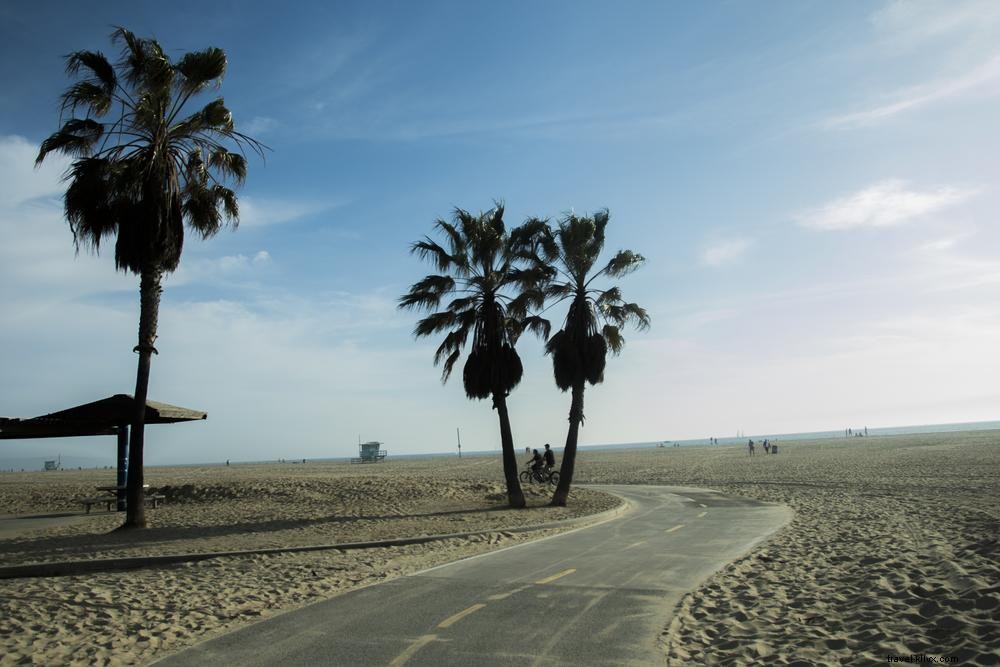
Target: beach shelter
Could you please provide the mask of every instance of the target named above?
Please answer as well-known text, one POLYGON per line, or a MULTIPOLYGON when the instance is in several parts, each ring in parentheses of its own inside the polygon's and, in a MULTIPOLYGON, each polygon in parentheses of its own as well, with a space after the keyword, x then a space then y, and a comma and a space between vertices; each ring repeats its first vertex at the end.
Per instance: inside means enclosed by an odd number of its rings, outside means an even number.
MULTIPOLYGON (((131 422, 135 404, 134 397, 126 394, 117 394, 107 398, 32 418, 0 418, 0 440, 60 437, 73 437, 103 435, 116 435, 118 447, 117 455, 117 486, 124 487, 126 483, 128 430, 131 422)), ((163 424, 207 419, 207 413, 150 400, 146 401, 145 424, 163 424)), ((125 492, 119 490, 118 509, 124 510, 125 492)))

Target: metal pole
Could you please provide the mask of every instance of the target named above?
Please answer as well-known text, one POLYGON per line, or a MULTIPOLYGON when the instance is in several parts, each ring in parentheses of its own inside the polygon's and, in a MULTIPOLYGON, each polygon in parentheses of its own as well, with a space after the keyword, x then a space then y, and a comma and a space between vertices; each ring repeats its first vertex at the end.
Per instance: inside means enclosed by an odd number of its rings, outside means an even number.
POLYGON ((126 424, 118 424, 117 440, 117 479, 116 484, 119 488, 117 495, 117 511, 126 511, 126 492, 124 488, 127 482, 127 475, 128 457, 127 453, 129 426, 126 424))

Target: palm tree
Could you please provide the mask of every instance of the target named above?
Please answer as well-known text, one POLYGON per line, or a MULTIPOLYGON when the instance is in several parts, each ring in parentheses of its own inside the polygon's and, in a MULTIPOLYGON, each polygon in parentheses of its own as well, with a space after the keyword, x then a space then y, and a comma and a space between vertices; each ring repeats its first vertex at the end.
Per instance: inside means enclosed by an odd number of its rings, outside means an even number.
POLYGON ((452 223, 439 219, 433 226, 445 236, 447 248, 426 237, 412 245, 411 251, 424 259, 432 261, 441 274, 428 276, 413 285, 399 301, 399 308, 432 311, 417 323, 413 333, 419 338, 449 331, 433 356, 435 365, 442 364, 442 382, 447 382, 472 333, 471 349, 464 365, 463 383, 469 399, 491 398, 499 417, 504 471, 509 505, 515 508, 525 507, 525 500, 517 477, 517 466, 506 398, 522 378, 522 364, 514 346, 526 327, 547 338, 549 324, 540 318, 527 316, 528 308, 539 308, 544 300, 540 285, 544 277, 536 252, 538 235, 545 226, 544 222, 531 219, 508 233, 503 220, 504 206, 498 202, 494 208, 477 216, 460 209, 455 209, 452 223), (449 301, 443 310, 434 313, 448 297, 449 301), (519 268, 528 262, 536 268, 519 268))
POLYGON ((233 118, 221 97, 188 115, 182 115, 188 102, 208 88, 220 86, 228 62, 224 51, 215 47, 187 54, 173 63, 156 40, 139 38, 120 26, 111 34, 112 43, 121 46, 121 57, 114 65, 100 52, 78 51, 66 57, 66 73, 79 79, 61 96, 61 128, 42 142, 35 166, 55 151, 75 158, 65 176, 69 184, 64 196, 64 209, 78 251, 82 246, 98 251, 103 240, 115 236, 115 268, 140 275, 140 307, 135 407, 132 418, 127 483, 127 516, 123 528, 146 527, 142 490, 144 418, 151 359, 155 344, 162 277, 179 265, 184 237, 184 222, 204 239, 216 234, 225 223, 238 224, 238 203, 234 191, 222 184, 228 180, 240 186, 246 178, 246 148, 263 156, 261 143, 236 131, 233 118))
POLYGON ((542 244, 544 259, 550 263, 555 278, 545 287, 546 298, 571 301, 563 327, 546 342, 546 353, 552 355, 554 375, 557 386, 563 391, 570 390, 572 396, 568 430, 558 484, 552 500, 553 505, 565 507, 573 477, 580 424, 584 421, 583 407, 586 382, 592 385, 602 382, 608 351, 619 354, 625 342, 619 329, 630 322, 641 330, 648 329, 650 321, 646 311, 637 304, 624 302, 618 287, 599 289, 591 285, 600 277, 616 278, 634 271, 645 261, 643 256, 628 250, 619 251, 602 269, 592 273, 605 242, 605 228, 609 220, 608 210, 602 210, 591 217, 565 216, 554 231, 548 228, 542 244))

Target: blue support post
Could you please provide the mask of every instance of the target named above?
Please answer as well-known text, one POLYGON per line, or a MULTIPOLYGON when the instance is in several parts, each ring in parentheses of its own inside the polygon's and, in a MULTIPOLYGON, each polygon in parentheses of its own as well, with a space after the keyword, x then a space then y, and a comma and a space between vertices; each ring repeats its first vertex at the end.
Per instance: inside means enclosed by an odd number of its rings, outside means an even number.
POLYGON ((127 482, 127 473, 128 457, 127 452, 129 428, 127 424, 119 424, 117 431, 117 479, 116 484, 119 488, 117 496, 117 511, 125 511, 127 507, 125 486, 127 482))

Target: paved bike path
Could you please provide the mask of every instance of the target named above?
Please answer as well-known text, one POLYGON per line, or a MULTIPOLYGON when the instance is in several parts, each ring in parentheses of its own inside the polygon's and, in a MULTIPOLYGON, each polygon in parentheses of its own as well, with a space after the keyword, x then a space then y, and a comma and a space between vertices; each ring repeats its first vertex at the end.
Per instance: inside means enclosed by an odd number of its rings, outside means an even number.
POLYGON ((745 553, 792 518, 788 508, 691 488, 655 486, 596 486, 625 497, 633 506, 626 514, 601 524, 460 561, 351 592, 252 625, 185 650, 156 663, 161 666, 196 665, 430 665, 639 665, 663 663, 656 640, 669 622, 671 610, 681 597, 718 569, 745 553))

